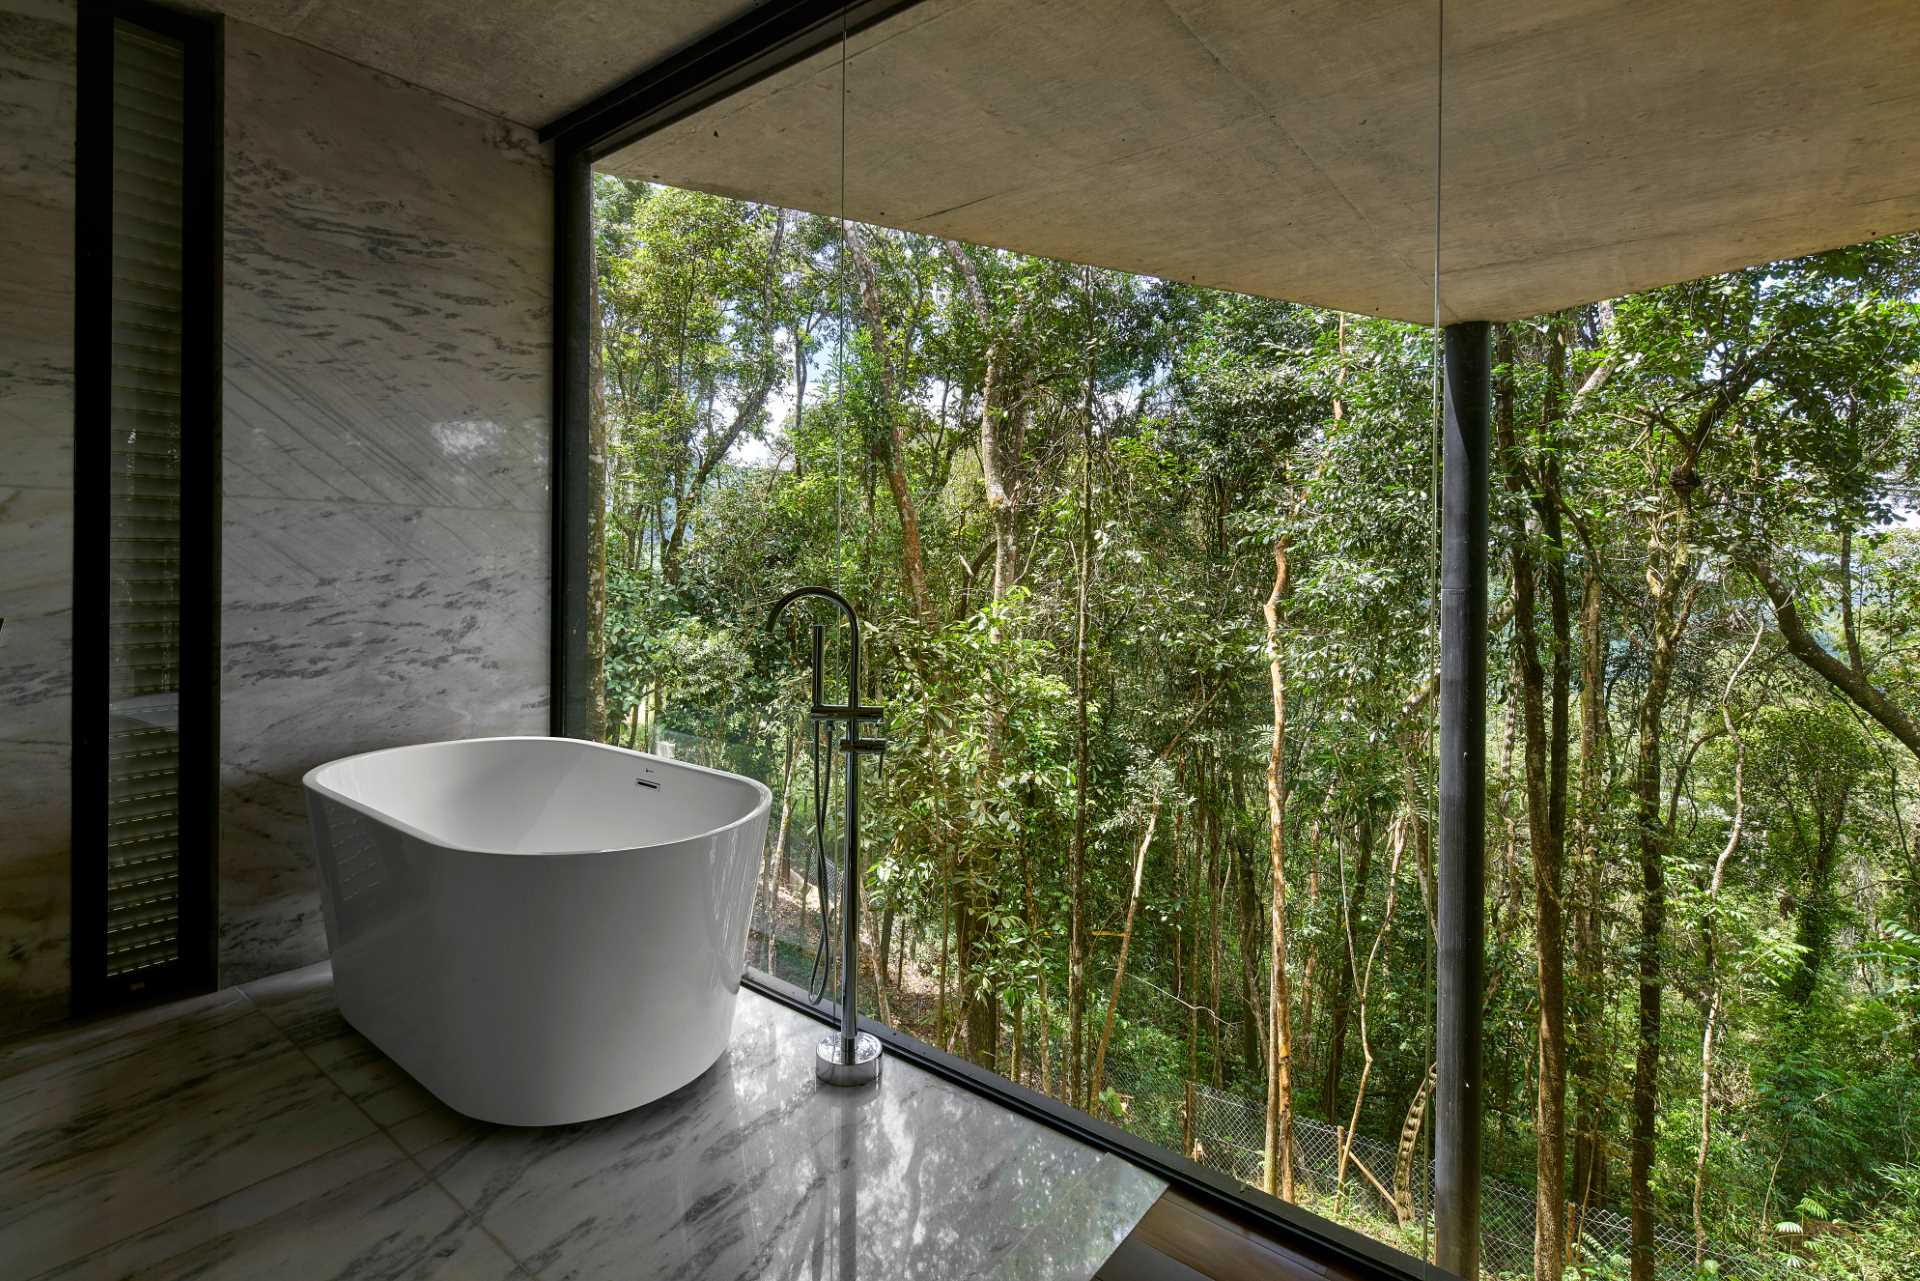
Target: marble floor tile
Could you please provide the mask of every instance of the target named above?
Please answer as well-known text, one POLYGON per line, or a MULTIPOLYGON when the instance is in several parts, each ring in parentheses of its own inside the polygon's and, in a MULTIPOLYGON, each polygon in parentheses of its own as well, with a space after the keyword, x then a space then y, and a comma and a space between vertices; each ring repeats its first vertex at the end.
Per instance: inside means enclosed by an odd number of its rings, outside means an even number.
POLYGON ((333 998, 331 961, 322 962, 246 983, 239 990, 326 1074, 388 1132, 407 1155, 419 1155, 435 1149, 444 1154, 458 1149, 455 1140, 472 1137, 489 1128, 456 1112, 439 1101, 346 1022, 333 998))
POLYGON ((326 1030, 324 1025, 316 1029, 310 1025, 328 1015, 337 1016, 337 1007, 332 996, 332 966, 329 960, 322 961, 241 984, 237 989, 252 1005, 284 1028, 294 1037, 326 1030))
POLYGON ((42 1030, 0 1045, 0 1115, 4 1115, 7 1094, 5 1082, 37 1067, 59 1062, 69 1068, 101 1054, 129 1054, 160 1038, 178 1035, 184 1025, 205 1025, 244 1015, 250 1008, 243 994, 231 988, 170 1002, 133 1012, 42 1030))
POLYGON ((456 1112, 436 1099, 430 1099, 428 1107, 421 1112, 389 1125, 387 1132, 402 1149, 417 1160, 432 1173, 438 1173, 438 1166, 456 1157, 469 1143, 494 1128, 456 1112))
POLYGON ((234 1235, 403 1160, 403 1155, 385 1135, 374 1134, 167 1220, 44 1273, 42 1277, 76 1281, 104 1281, 139 1274, 223 1237, 234 1235))
POLYGON ((446 1111, 432 1095, 349 1024, 333 1000, 330 962, 323 962, 241 985, 240 991, 378 1124, 391 1127, 430 1110, 446 1111))
POLYGON ((1090 1277, 1165 1187, 1159 1179, 894 1058, 877 1085, 844 1092, 819 1085, 811 1067, 822 1024, 749 991, 741 992, 729 1051, 695 1082, 650 1106, 589 1124, 537 1129, 490 1126, 461 1116, 431 1097, 348 1026, 334 1007, 330 969, 322 963, 108 1027, 66 1032, 36 1048, 0 1048, 0 1275, 88 1279, 128 1277, 378 1281, 388 1278, 604 1278, 946 1281, 1074 1281, 1090 1277))
POLYGON ((236 1017, 224 1017, 228 1007, 195 1011, 179 1021, 85 1047, 77 1054, 43 1062, 0 1082, 0 1231, 9 1275, 31 1276, 212 1202, 376 1132, 374 1124, 261 1014, 245 1006, 236 1017))
POLYGON ((856 1276, 919 1278, 994 1276, 1032 1231, 1057 1216, 1061 1204, 1082 1200, 1078 1191, 1101 1161, 1099 1153, 903 1064, 894 1064, 891 1076, 866 1098, 822 1091, 821 1103, 834 1115, 833 1133, 820 1137, 809 1154, 816 1181, 826 1192, 812 1205, 813 1219, 797 1244, 802 1255, 820 1247, 831 1257, 850 1257, 856 1276))
POLYGON ((422 1159, 449 1192, 540 1277, 759 1278, 830 1276, 947 1279, 1012 1274, 1061 1276, 1090 1275, 1165 1185, 1153 1178, 895 1059, 877 1086, 845 1092, 823 1088, 812 1077, 812 1048, 824 1030, 819 1023, 749 993, 742 993, 730 1052, 714 1069, 675 1095, 635 1112, 587 1125, 540 1131, 478 1128, 422 1151, 422 1159), (1051 1226, 1052 1235, 1021 1252, 1038 1229, 1051 1226))
POLYGON ((119 1243, 46 1276, 64 1281, 185 1281, 255 1281, 263 1277, 292 1281, 507 1280, 526 1277, 515 1262, 384 1136, 375 1136, 119 1243))

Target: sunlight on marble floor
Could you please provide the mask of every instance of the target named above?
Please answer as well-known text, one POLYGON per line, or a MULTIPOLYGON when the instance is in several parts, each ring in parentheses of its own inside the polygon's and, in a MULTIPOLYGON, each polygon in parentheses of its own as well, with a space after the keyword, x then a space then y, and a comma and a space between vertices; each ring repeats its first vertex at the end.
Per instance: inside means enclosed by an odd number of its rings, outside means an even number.
POLYGON ((323 964, 156 1009, 0 1047, 0 1277, 121 1278, 580 1278, 736 1279, 997 1278, 1068 1281, 1090 1277, 1165 1188, 1161 1180, 894 1059, 879 1086, 845 1093, 817 1086, 811 1056, 823 1025, 743 990, 730 1051, 700 1079, 660 1102, 598 1123, 519 1130, 467 1121, 436 1101, 346 1024, 333 1005, 330 968, 323 964))

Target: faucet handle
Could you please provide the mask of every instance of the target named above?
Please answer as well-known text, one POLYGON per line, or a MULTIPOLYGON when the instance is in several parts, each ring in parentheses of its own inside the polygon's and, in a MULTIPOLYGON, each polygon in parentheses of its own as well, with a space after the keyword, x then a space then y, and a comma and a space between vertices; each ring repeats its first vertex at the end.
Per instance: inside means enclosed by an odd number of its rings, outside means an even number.
POLYGON ((830 722, 854 722, 879 721, 884 719, 884 708, 867 706, 827 705, 817 703, 809 710, 812 720, 830 722))
POLYGON ((885 772, 886 753, 889 744, 887 739, 883 737, 848 736, 841 741, 841 750, 847 754, 849 760, 858 755, 873 755, 878 757, 880 776, 884 780, 885 772))
POLYGON ((862 705, 824 705, 816 702, 811 711, 811 715, 815 720, 860 722, 884 720, 885 707, 862 705))

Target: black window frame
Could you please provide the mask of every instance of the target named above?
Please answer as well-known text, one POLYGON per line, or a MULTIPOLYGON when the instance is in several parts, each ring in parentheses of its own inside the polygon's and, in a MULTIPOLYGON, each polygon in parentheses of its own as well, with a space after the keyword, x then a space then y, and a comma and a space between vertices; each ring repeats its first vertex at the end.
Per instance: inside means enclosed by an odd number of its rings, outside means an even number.
POLYGON ((216 988, 218 979, 219 650, 222 380, 223 20, 217 15, 190 14, 132 0, 82 0, 77 19, 75 166, 73 519, 70 870, 70 1002, 75 1016, 216 988), (109 975, 105 948, 108 911, 107 813, 109 600, 101 573, 110 551, 112 458, 106 425, 111 405, 113 231, 112 227, 115 30, 123 21, 181 43, 186 73, 182 270, 182 420, 196 427, 182 437, 181 612, 182 652, 178 762, 179 806, 178 952, 175 961, 128 974, 109 975))
MULTIPOLYGON (((708 106, 913 5, 919 0, 773 0, 544 127, 538 136, 553 149, 555 239, 553 359, 551 733, 562 738, 589 736, 588 509, 594 282, 591 173, 595 161, 708 106)), ((1243 1186, 1224 1175, 879 1022, 862 1018, 859 1025, 882 1041, 888 1053, 1023 1116, 1140 1167, 1227 1218, 1294 1247, 1342 1276, 1390 1281, 1450 1277, 1454 1274, 1295 1206, 1243 1186)), ((829 1025, 838 1025, 830 1003, 812 1001, 804 990, 773 976, 747 968, 743 981, 748 989, 829 1025)))

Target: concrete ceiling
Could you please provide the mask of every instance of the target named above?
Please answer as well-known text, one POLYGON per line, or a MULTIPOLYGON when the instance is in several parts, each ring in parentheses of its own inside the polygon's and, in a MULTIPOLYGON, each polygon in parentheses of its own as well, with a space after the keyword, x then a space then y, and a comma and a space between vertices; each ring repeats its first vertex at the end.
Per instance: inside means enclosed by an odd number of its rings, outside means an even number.
POLYGON ((514 122, 537 129, 756 6, 761 0, 592 0, 583 4, 556 0, 201 0, 208 8, 326 50, 514 122))
MULTIPOLYGON (((1740 266, 1920 228, 1920 2, 1908 0, 1447 0, 1443 61, 1436 4, 1389 0, 929 0, 856 38, 848 54, 844 213, 863 221, 1208 285, 1420 322, 1432 320, 1437 185, 1443 319, 1517 318, 1740 266), (1443 167, 1436 182, 1436 102, 1444 60, 1443 167)), ((604 170, 831 214, 840 208, 839 51, 815 57, 601 163, 604 170)), ((686 11, 657 1, 636 9, 686 11)))

